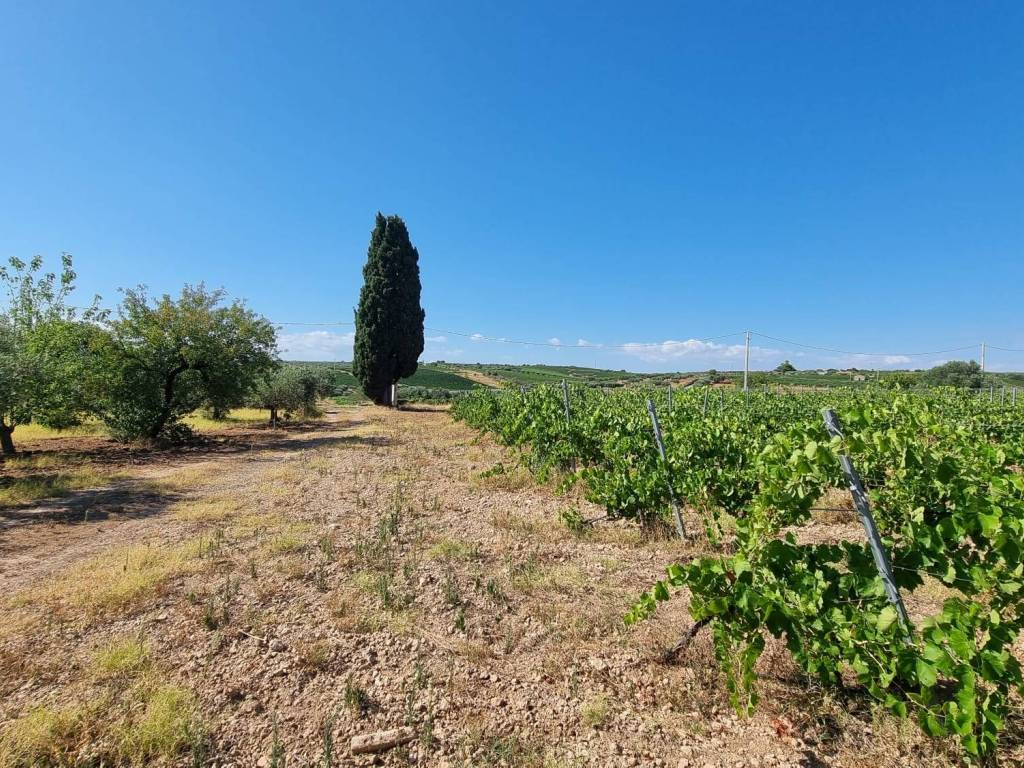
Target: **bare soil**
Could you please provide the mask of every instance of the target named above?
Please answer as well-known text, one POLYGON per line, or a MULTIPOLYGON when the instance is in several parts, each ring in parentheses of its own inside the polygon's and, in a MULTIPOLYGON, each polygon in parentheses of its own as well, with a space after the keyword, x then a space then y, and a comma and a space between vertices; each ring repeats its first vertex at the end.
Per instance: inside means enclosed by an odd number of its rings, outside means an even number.
MULTIPOLYGON (((89 694, 88 668, 96 649, 116 638, 140 637, 167 674, 197 695, 210 737, 201 765, 269 767, 276 736, 290 767, 323 765, 325 733, 333 746, 335 765, 518 766, 941 766, 955 762, 948 745, 923 739, 914 724, 900 724, 854 693, 841 701, 802 678, 781 645, 771 643, 761 662, 762 700, 751 718, 734 715, 705 632, 672 664, 662 656, 691 625, 683 595, 643 625, 628 630, 620 619, 635 598, 661 576, 667 564, 694 555, 688 544, 646 538, 631 526, 605 523, 576 535, 561 522, 561 512, 572 506, 589 519, 604 512, 577 497, 535 484, 504 450, 433 408, 395 412, 368 406, 330 409, 322 424, 286 431, 255 430, 218 436, 200 450, 138 454, 88 438, 54 447, 136 473, 115 485, 0 513, 0 591, 9 625, 0 629, 0 732, 37 706, 61 706, 89 694), (98 608, 75 591, 91 589, 89 582, 67 585, 66 575, 126 545, 168 550, 198 541, 194 561, 128 601, 98 608), (414 728, 414 741, 380 755, 352 756, 348 748, 351 737, 404 726, 414 728)), ((845 522, 823 522, 821 536, 840 536, 845 522)))

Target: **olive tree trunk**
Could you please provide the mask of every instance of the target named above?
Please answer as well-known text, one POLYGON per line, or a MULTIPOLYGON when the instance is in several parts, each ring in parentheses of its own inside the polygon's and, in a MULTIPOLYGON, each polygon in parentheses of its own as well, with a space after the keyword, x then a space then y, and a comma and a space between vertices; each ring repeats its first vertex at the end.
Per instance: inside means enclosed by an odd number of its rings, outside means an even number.
POLYGON ((0 422, 0 454, 7 456, 16 454, 15 446, 12 437, 14 427, 0 422))

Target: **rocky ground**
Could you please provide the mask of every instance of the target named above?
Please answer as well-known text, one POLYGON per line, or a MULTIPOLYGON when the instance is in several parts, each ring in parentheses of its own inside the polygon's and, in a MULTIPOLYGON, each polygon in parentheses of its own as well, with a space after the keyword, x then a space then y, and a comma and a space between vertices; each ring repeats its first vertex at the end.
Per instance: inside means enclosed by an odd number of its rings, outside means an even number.
POLYGON ((634 598, 662 574, 666 564, 691 554, 686 544, 645 537, 632 526, 605 523, 574 533, 562 520, 567 509, 595 519, 603 513, 575 495, 536 485, 504 450, 433 408, 401 411, 358 407, 330 409, 322 423, 304 429, 229 436, 227 448, 167 457, 128 472, 112 489, 75 492, 58 501, 0 512, 0 588, 6 620, 0 628, 0 765, 73 764, 98 756, 113 763, 237 766, 391 765, 464 766, 936 766, 953 764, 955 754, 857 697, 842 702, 801 677, 782 647, 770 646, 761 663, 761 703, 750 719, 734 716, 705 634, 678 661, 666 663, 662 655, 690 626, 684 595, 642 626, 627 629, 620 620, 634 598), (380 754, 352 755, 350 739, 399 727, 410 741, 380 754))

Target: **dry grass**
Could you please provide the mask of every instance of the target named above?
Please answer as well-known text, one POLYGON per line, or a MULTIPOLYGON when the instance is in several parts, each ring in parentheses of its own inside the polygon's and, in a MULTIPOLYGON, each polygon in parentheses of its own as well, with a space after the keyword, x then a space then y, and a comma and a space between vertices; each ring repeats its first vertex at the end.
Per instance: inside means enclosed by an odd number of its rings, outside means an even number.
POLYGON ((598 728, 606 723, 611 713, 611 699, 605 694, 599 694, 588 699, 581 705, 580 712, 581 721, 586 726, 592 728, 598 728))
POLYGON ((212 482, 223 472, 223 465, 217 462, 212 461, 179 468, 164 476, 146 479, 145 488, 156 492, 171 493, 193 491, 212 482))
MULTIPOLYGON (((195 430, 201 432, 217 432, 229 427, 248 426, 267 423, 269 419, 269 411, 251 408, 237 408, 230 411, 226 419, 218 421, 209 418, 199 411, 189 415, 182 421, 195 430)), ((65 429, 59 430, 34 423, 17 426, 14 435, 15 441, 34 441, 61 438, 67 438, 91 436, 105 436, 107 432, 103 424, 97 420, 87 420, 83 424, 65 429)))
POLYGON ((493 527, 509 534, 517 540, 552 540, 563 534, 541 520, 533 517, 513 512, 504 513, 494 512, 491 517, 490 522, 493 527))
POLYGON ((316 640, 314 641, 300 643, 296 649, 296 653, 297 661, 303 666, 308 669, 319 670, 326 668, 331 660, 332 650, 330 643, 325 640, 316 640))
POLYGON ((150 765, 167 764, 191 748, 193 756, 202 757, 205 731, 194 695, 186 689, 169 681, 154 666, 144 645, 138 641, 116 641, 97 650, 91 661, 92 679, 73 683, 62 691, 61 704, 36 706, 9 722, 0 735, 0 768, 24 768, 47 765, 150 765))
POLYGON ((241 426, 249 426, 269 423, 269 411, 252 408, 237 408, 231 410, 226 418, 222 420, 213 420, 200 411, 193 412, 182 421, 197 432, 213 432, 220 431, 228 427, 241 426))
POLYGON ((140 673, 150 666, 150 655, 147 647, 140 639, 125 639, 114 641, 98 648, 92 657, 92 670, 95 676, 101 680, 130 677, 140 673))
POLYGON ((284 522, 281 513, 271 512, 247 512, 242 509, 237 517, 233 517, 226 531, 234 538, 245 538, 266 533, 272 533, 284 522))
POLYGON ((232 526, 231 531, 243 534, 249 530, 265 532, 266 536, 259 549, 267 556, 286 556, 300 553, 308 547, 311 542, 313 526, 306 521, 289 519, 280 514, 266 513, 239 519, 236 525, 232 526))
POLYGON ((427 557, 433 559, 441 559, 451 561, 469 561, 479 559, 481 555, 481 548, 478 542, 445 537, 439 540, 428 550, 427 557))
POLYGON ((153 676, 147 676, 124 691, 105 689, 89 693, 86 702, 61 706, 41 706, 29 711, 10 723, 0 736, 0 768, 24 768, 48 765, 143 765, 166 764, 190 747, 200 745, 203 731, 195 698, 188 690, 153 676))
POLYGON ((199 542, 186 542, 177 545, 157 546, 136 545, 115 549, 84 561, 57 575, 45 583, 20 593, 16 599, 16 604, 22 606, 43 603, 55 612, 67 614, 84 613, 88 615, 125 609, 153 594, 158 585, 175 575, 191 571, 198 566, 199 542))
POLYGON ((24 714, 9 724, 0 736, 0 768, 27 768, 31 766, 58 765, 64 762, 73 763, 74 756, 69 753, 77 739, 86 728, 82 723, 87 719, 85 713, 76 707, 53 708, 49 707, 38 707, 24 714))
POLYGON ((297 462, 291 461, 268 469, 261 474, 257 493, 270 497, 284 498, 289 497, 294 493, 296 487, 304 480, 304 468, 297 462))
MULTIPOLYGON (((101 471, 87 464, 50 474, 31 474, 21 477, 10 478, 0 489, 0 506, 25 504, 43 499, 63 496, 74 491, 95 488, 101 488, 128 477, 123 473, 101 471)), ((60 465, 60 459, 56 457, 27 457, 29 458, 9 460, 8 465, 11 469, 30 471, 45 470, 60 465)))
POLYGON ((463 744, 463 753, 473 756, 470 764, 478 768, 566 768, 570 765, 554 757, 541 742, 513 735, 499 736, 484 724, 472 724, 463 744))
MULTIPOLYGON (((350 426, 345 429, 345 436, 350 438, 353 437, 366 438, 381 437, 386 435, 385 423, 379 418, 373 418, 355 425, 350 426)), ((358 443, 352 443, 352 447, 358 447, 358 443)), ((343 446, 339 446, 336 450, 343 446)))
POLYGON ((240 513, 247 506, 241 498, 226 496, 212 496, 204 498, 179 502, 170 506, 168 511, 175 519, 188 522, 209 523, 222 522, 231 518, 240 513))
POLYGON ((568 564, 542 565, 532 558, 524 562, 510 567, 510 575, 512 588, 525 594, 532 594, 538 592, 551 592, 561 594, 571 594, 587 587, 589 580, 585 572, 577 566, 568 564))
POLYGON ((268 553, 275 555, 287 554, 300 551, 306 546, 303 540, 295 536, 287 534, 277 535, 269 541, 265 548, 268 553))
POLYGON ((87 421, 80 425, 61 430, 46 427, 40 424, 33 423, 18 426, 13 434, 15 441, 34 441, 50 439, 105 435, 106 431, 103 425, 97 421, 87 421))
POLYGON ((27 473, 34 471, 56 469, 63 467, 67 462, 67 457, 58 453, 47 453, 49 454, 27 455, 15 456, 6 458, 2 466, 6 469, 27 473))
POLYGON ((336 467, 336 462, 331 455, 320 450, 316 455, 305 464, 307 471, 321 477, 328 477, 333 473, 336 467))
POLYGON ((327 606, 334 623, 343 631, 357 633, 366 633, 375 631, 383 625, 382 616, 379 612, 368 612, 363 604, 362 596, 357 588, 350 588, 344 587, 335 591, 328 597, 327 606))

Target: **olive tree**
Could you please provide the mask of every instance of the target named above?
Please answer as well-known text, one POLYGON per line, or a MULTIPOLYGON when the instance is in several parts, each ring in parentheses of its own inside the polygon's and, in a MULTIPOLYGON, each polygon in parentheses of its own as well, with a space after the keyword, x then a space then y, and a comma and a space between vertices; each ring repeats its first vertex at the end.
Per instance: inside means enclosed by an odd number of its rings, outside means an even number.
POLYGON ((241 300, 226 304, 223 290, 210 291, 201 285, 185 286, 177 300, 166 294, 151 303, 143 287, 126 290, 115 318, 109 322, 110 337, 99 375, 103 378, 101 416, 115 437, 123 440, 173 438, 188 432, 180 418, 207 403, 243 403, 261 378, 276 367, 276 333, 270 322, 247 308, 241 300))
POLYGON ((975 361, 951 361, 924 371, 920 376, 922 383, 931 386, 945 386, 967 388, 980 388, 984 382, 984 375, 979 364, 975 361))
POLYGON ((272 428, 277 428, 279 413, 287 414, 299 408, 302 402, 302 386, 297 377, 287 369, 275 371, 259 382, 253 393, 251 402, 254 407, 269 410, 269 423, 272 428))
POLYGON ((258 383, 250 402, 255 407, 270 410, 270 426, 277 427, 279 412, 289 416, 293 413, 300 413, 307 418, 317 414, 316 406, 317 398, 332 393, 333 387, 324 372, 308 367, 286 365, 266 376, 258 383))
POLYGON ((86 372, 92 352, 99 345, 102 332, 93 322, 103 319, 95 303, 79 317, 73 307, 67 306, 67 298, 73 289, 76 277, 70 254, 62 254, 60 273, 41 273, 44 261, 38 255, 28 262, 13 257, 0 270, 0 282, 6 289, 6 297, 0 311, 0 453, 9 454, 16 452, 12 434, 18 425, 33 421, 64 428, 77 422, 88 401, 86 372))

